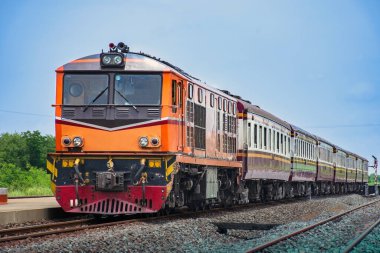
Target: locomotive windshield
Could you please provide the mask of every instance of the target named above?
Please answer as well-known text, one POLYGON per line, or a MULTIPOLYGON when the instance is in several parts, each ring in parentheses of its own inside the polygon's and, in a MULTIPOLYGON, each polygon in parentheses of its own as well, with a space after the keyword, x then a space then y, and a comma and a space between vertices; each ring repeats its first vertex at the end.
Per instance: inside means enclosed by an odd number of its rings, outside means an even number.
POLYGON ((63 104, 68 105, 85 105, 87 110, 88 105, 103 105, 107 104, 124 105, 128 105, 132 106, 139 105, 160 105, 161 99, 161 87, 162 79, 160 74, 118 74, 114 75, 114 81, 113 85, 109 81, 109 76, 105 74, 65 74, 64 79, 63 104), (114 102, 110 101, 108 104, 109 96, 112 92, 114 95, 114 102))
POLYGON ((119 75, 115 75, 115 104, 120 105, 160 105, 161 89, 161 76, 156 74, 121 74, 119 75))
POLYGON ((108 75, 98 75, 76 74, 68 74, 64 76, 64 85, 63 104, 70 105, 79 105, 98 104, 107 104, 108 100, 108 90, 109 80, 108 75))

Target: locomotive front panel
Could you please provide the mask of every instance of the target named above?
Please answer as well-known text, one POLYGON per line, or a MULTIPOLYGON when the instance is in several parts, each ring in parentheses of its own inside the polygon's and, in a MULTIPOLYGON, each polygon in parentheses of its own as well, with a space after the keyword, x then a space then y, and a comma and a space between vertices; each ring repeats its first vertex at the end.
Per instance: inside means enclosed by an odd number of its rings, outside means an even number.
POLYGON ((132 156, 113 156, 112 158, 105 156, 86 156, 78 158, 78 156, 50 156, 48 160, 48 166, 52 171, 52 180, 54 184, 55 197, 64 210, 68 212, 106 214, 120 214, 137 213, 141 212, 148 213, 156 212, 161 209, 171 189, 172 179, 171 173, 174 169, 175 163, 175 157, 166 157, 150 156, 149 158, 132 156))

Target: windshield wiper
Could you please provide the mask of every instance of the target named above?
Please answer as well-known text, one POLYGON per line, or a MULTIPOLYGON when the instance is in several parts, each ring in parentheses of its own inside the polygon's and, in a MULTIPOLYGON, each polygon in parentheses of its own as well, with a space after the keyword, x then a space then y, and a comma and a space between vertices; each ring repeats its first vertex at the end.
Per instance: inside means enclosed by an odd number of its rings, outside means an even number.
POLYGON ((91 104, 93 104, 98 98, 104 94, 104 93, 108 88, 108 86, 100 92, 91 102, 87 104, 85 108, 84 107, 83 112, 85 112, 91 104))
POLYGON ((124 96, 121 94, 123 93, 121 93, 116 89, 114 90, 130 105, 138 112, 139 112, 135 105, 131 104, 129 100, 124 96))

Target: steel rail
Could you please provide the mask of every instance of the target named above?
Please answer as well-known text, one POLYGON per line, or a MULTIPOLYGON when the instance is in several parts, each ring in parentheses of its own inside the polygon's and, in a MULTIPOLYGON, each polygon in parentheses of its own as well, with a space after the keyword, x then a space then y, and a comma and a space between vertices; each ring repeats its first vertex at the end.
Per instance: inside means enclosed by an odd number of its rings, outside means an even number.
MULTIPOLYGON (((13 240, 12 238, 20 237, 25 236, 25 238, 28 238, 32 233, 28 233, 26 232, 31 232, 36 230, 54 228, 65 226, 70 226, 82 224, 90 222, 94 220, 95 219, 81 219, 79 220, 73 220, 69 221, 57 222, 32 226, 19 227, 0 230, 0 242, 10 241, 13 240), (17 235, 13 236, 13 234, 17 234, 20 233, 26 233, 23 235, 17 235)), ((52 230, 49 230, 50 235, 52 230)), ((37 234, 42 233, 40 232, 39 233, 35 233, 33 234, 37 234)))
POLYGON ((370 205, 380 202, 380 200, 376 200, 371 202, 364 204, 352 209, 337 215, 331 217, 301 229, 297 230, 296 231, 286 235, 280 237, 276 239, 263 244, 257 246, 247 251, 247 253, 250 253, 257 252, 264 249, 279 243, 280 242, 290 238, 299 234, 303 233, 316 227, 337 219, 352 212, 370 205))
POLYGON ((380 218, 368 228, 358 237, 346 247, 343 251, 343 253, 347 253, 349 252, 365 238, 372 230, 380 224, 380 218))

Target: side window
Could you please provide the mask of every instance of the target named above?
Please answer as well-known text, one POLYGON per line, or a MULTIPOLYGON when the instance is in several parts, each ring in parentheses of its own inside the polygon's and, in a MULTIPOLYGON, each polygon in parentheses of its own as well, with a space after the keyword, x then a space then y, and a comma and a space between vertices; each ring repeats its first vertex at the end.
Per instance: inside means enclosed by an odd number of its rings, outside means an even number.
POLYGON ((257 137, 257 124, 254 124, 254 148, 255 148, 259 147, 257 146, 258 142, 257 137))
POLYGON ((279 137, 279 132, 277 132, 276 139, 277 140, 276 151, 279 152, 280 150, 280 137, 279 139, 280 135, 279 137))
POLYGON ((172 80, 172 105, 176 105, 177 104, 176 93, 176 82, 177 84, 176 80, 172 80))
POLYGON ((223 111, 226 112, 227 108, 227 100, 225 99, 223 99, 223 111))
POLYGON ((257 148, 262 149, 262 126, 259 126, 258 141, 259 147, 257 148))
POLYGON ((222 108, 222 98, 220 97, 218 97, 218 109, 221 110, 222 108))
POLYGON ((193 84, 189 83, 188 86, 188 98, 191 99, 193 98, 193 84))
POLYGON ((202 88, 198 88, 198 101, 201 103, 203 103, 203 89, 202 88))
POLYGON ((288 136, 284 135, 284 141, 285 139, 284 145, 285 143, 285 149, 284 147, 285 151, 286 152, 284 152, 286 156, 288 153, 287 147, 288 145, 287 146, 288 141, 287 137, 288 136))
POLYGON ((233 115, 236 115, 236 105, 237 104, 233 103, 233 115))
POLYGON ((214 107, 215 102, 215 98, 213 93, 211 93, 210 96, 210 106, 213 107, 214 107))
POLYGON ((252 138, 251 129, 251 123, 248 123, 248 135, 247 133, 248 137, 247 135, 248 142, 248 146, 251 147, 252 138))
POLYGON ((263 144, 265 151, 267 148, 267 129, 268 128, 264 127, 263 138, 264 143, 263 144))
POLYGON ((178 104, 180 108, 182 108, 183 96, 183 83, 184 82, 180 81, 177 86, 178 88, 178 104))
POLYGON ((176 108, 177 102, 177 84, 176 80, 172 80, 172 112, 175 113, 177 112, 177 106, 176 108))

